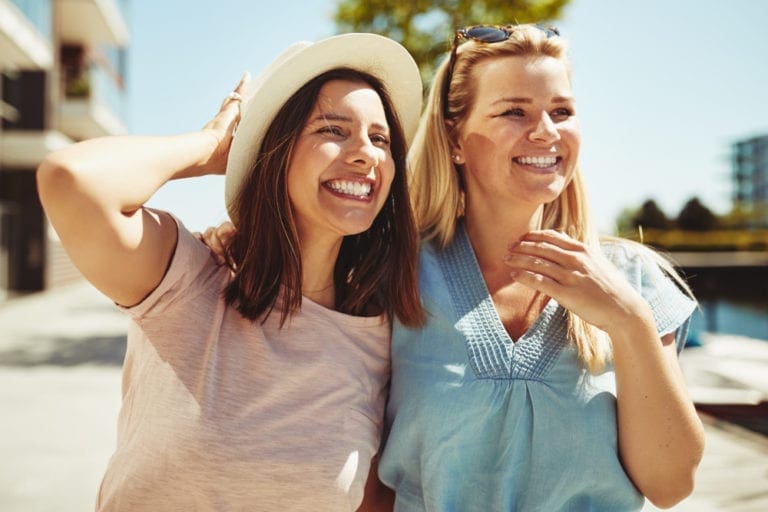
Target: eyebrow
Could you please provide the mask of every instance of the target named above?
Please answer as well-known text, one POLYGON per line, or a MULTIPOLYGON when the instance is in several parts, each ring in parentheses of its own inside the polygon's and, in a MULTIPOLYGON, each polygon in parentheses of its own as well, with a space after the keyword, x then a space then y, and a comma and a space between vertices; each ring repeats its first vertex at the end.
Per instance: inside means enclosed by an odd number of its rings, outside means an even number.
MULTIPOLYGON (((340 114, 331 112, 329 113, 324 113, 317 116, 310 121, 310 123, 322 122, 335 121, 351 123, 353 119, 347 116, 340 114)), ((372 127, 378 130, 385 131, 389 131, 388 125, 383 125, 379 123, 372 123, 372 127)))
MULTIPOLYGON (((495 101, 491 104, 494 105, 501 103, 530 104, 533 103, 533 99, 525 97, 506 97, 495 101)), ((567 103, 573 101, 573 97, 569 96, 557 96, 551 99, 551 103, 567 103)))

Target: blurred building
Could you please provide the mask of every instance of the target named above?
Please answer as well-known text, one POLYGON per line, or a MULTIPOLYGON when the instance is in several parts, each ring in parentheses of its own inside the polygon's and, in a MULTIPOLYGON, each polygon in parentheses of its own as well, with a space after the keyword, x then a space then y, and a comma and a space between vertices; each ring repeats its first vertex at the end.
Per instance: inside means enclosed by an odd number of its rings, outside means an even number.
POLYGON ((0 0, 0 164, 0 301, 9 294, 43 290, 80 277, 64 253, 55 234, 46 221, 36 192, 35 169, 48 152, 84 139, 126 132, 125 105, 126 54, 129 32, 126 12, 128 0, 0 0))
POLYGON ((732 150, 733 180, 734 187, 733 198, 734 203, 740 210, 749 215, 753 227, 768 227, 768 135, 763 135, 734 143, 732 150))

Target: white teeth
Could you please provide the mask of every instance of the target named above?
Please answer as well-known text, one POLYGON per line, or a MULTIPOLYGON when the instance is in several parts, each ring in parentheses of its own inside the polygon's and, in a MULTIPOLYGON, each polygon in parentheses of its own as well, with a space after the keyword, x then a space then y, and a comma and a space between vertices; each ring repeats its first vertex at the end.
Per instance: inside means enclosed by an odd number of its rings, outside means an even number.
POLYGON ((534 157, 524 156, 515 158, 516 162, 526 165, 530 165, 543 168, 549 167, 555 165, 557 161, 557 157, 552 156, 544 157, 534 157))
POLYGON ((371 192, 371 183, 363 183, 355 181, 347 181, 337 180, 335 181, 329 181, 328 186, 334 190, 348 195, 361 196, 368 196, 371 192))

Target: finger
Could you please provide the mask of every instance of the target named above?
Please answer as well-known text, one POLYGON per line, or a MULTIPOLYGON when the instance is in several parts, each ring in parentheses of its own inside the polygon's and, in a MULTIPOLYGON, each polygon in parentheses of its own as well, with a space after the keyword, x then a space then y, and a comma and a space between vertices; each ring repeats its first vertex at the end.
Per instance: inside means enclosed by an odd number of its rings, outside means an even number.
POLYGON ((249 83, 250 83, 251 77, 250 73, 246 71, 241 78, 239 82, 234 91, 242 95, 244 94, 249 83))
POLYGON ((235 112, 239 112, 240 106, 242 101, 242 97, 239 92, 233 91, 226 95, 221 104, 220 111, 224 111, 231 107, 235 112))
POLYGON ((549 279, 562 284, 566 277, 569 271, 556 263, 550 260, 533 256, 517 254, 511 254, 509 258, 504 263, 511 268, 511 274, 518 274, 522 272, 530 272, 535 274, 539 274, 549 279))
POLYGON ((215 231, 213 227, 208 227, 204 232, 202 236, 204 242, 209 248, 214 259, 218 264, 224 264, 224 259, 221 255, 222 252, 218 240, 215 235, 215 231))
POLYGON ((224 99, 221 106, 221 110, 223 110, 227 107, 235 106, 236 105, 239 109, 243 100, 243 96, 250 81, 250 74, 246 71, 236 86, 224 99))
POLYGON ((235 226, 229 221, 225 221, 220 225, 216 228, 216 235, 220 241, 223 246, 228 247, 232 239, 236 232, 235 226))
POLYGON ((553 230, 540 230, 536 231, 532 231, 525 234, 520 241, 543 242, 547 242, 567 250, 578 251, 584 251, 587 247, 581 242, 576 240, 564 233, 553 230))
POLYGON ((578 256, 580 253, 565 249, 552 243, 544 241, 536 241, 522 240, 509 248, 509 252, 505 258, 506 261, 512 254, 526 255, 546 259, 564 267, 571 268, 580 268, 581 264, 578 256))
POLYGON ((216 261, 220 263, 220 264, 224 263, 225 259, 225 250, 218 238, 214 233, 211 242, 209 246, 213 252, 215 256, 216 261))
POLYGON ((553 298, 559 302, 558 297, 562 288, 557 282, 542 274, 524 270, 512 272, 512 276, 516 282, 553 298))

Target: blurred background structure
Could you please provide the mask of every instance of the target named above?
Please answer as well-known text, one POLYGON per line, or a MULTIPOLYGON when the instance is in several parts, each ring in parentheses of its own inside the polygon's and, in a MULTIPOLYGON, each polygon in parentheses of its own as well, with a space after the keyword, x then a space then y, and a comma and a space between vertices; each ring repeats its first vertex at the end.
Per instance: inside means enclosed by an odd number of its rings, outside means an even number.
POLYGON ((0 115, 2 119, 0 130, 0 300, 7 295, 44 290, 78 278, 52 231, 48 227, 37 196, 34 171, 47 152, 87 138, 126 133, 125 108, 126 53, 129 37, 125 0, 0 0, 0 115))
POLYGON ((733 202, 746 218, 748 227, 761 228, 768 228, 768 135, 762 135, 739 141, 733 145, 733 155, 732 159, 734 187, 733 202))
MULTIPOLYGON (((448 49, 454 28, 472 24, 540 21, 556 25, 572 45, 575 90, 583 136, 580 160, 600 231, 640 239, 668 254, 686 275, 701 304, 681 362, 692 395, 706 425, 708 446, 694 495, 676 510, 768 510, 768 143, 768 65, 767 2, 752 0, 715 1, 509 0, 289 0, 267 4, 250 0, 131 2, 127 0, 0 0, 0 433, 0 511, 79 510, 92 508, 102 472, 113 449, 127 319, 78 275, 45 218, 36 193, 34 170, 48 152, 87 138, 125 133, 174 134, 202 127, 246 69, 255 75, 289 44, 299 40, 317 40, 341 31, 366 30, 386 34, 404 43, 419 62, 425 81, 448 49)), ((170 183, 158 192, 149 205, 173 211, 190 229, 199 230, 225 219, 222 176, 170 183)))

